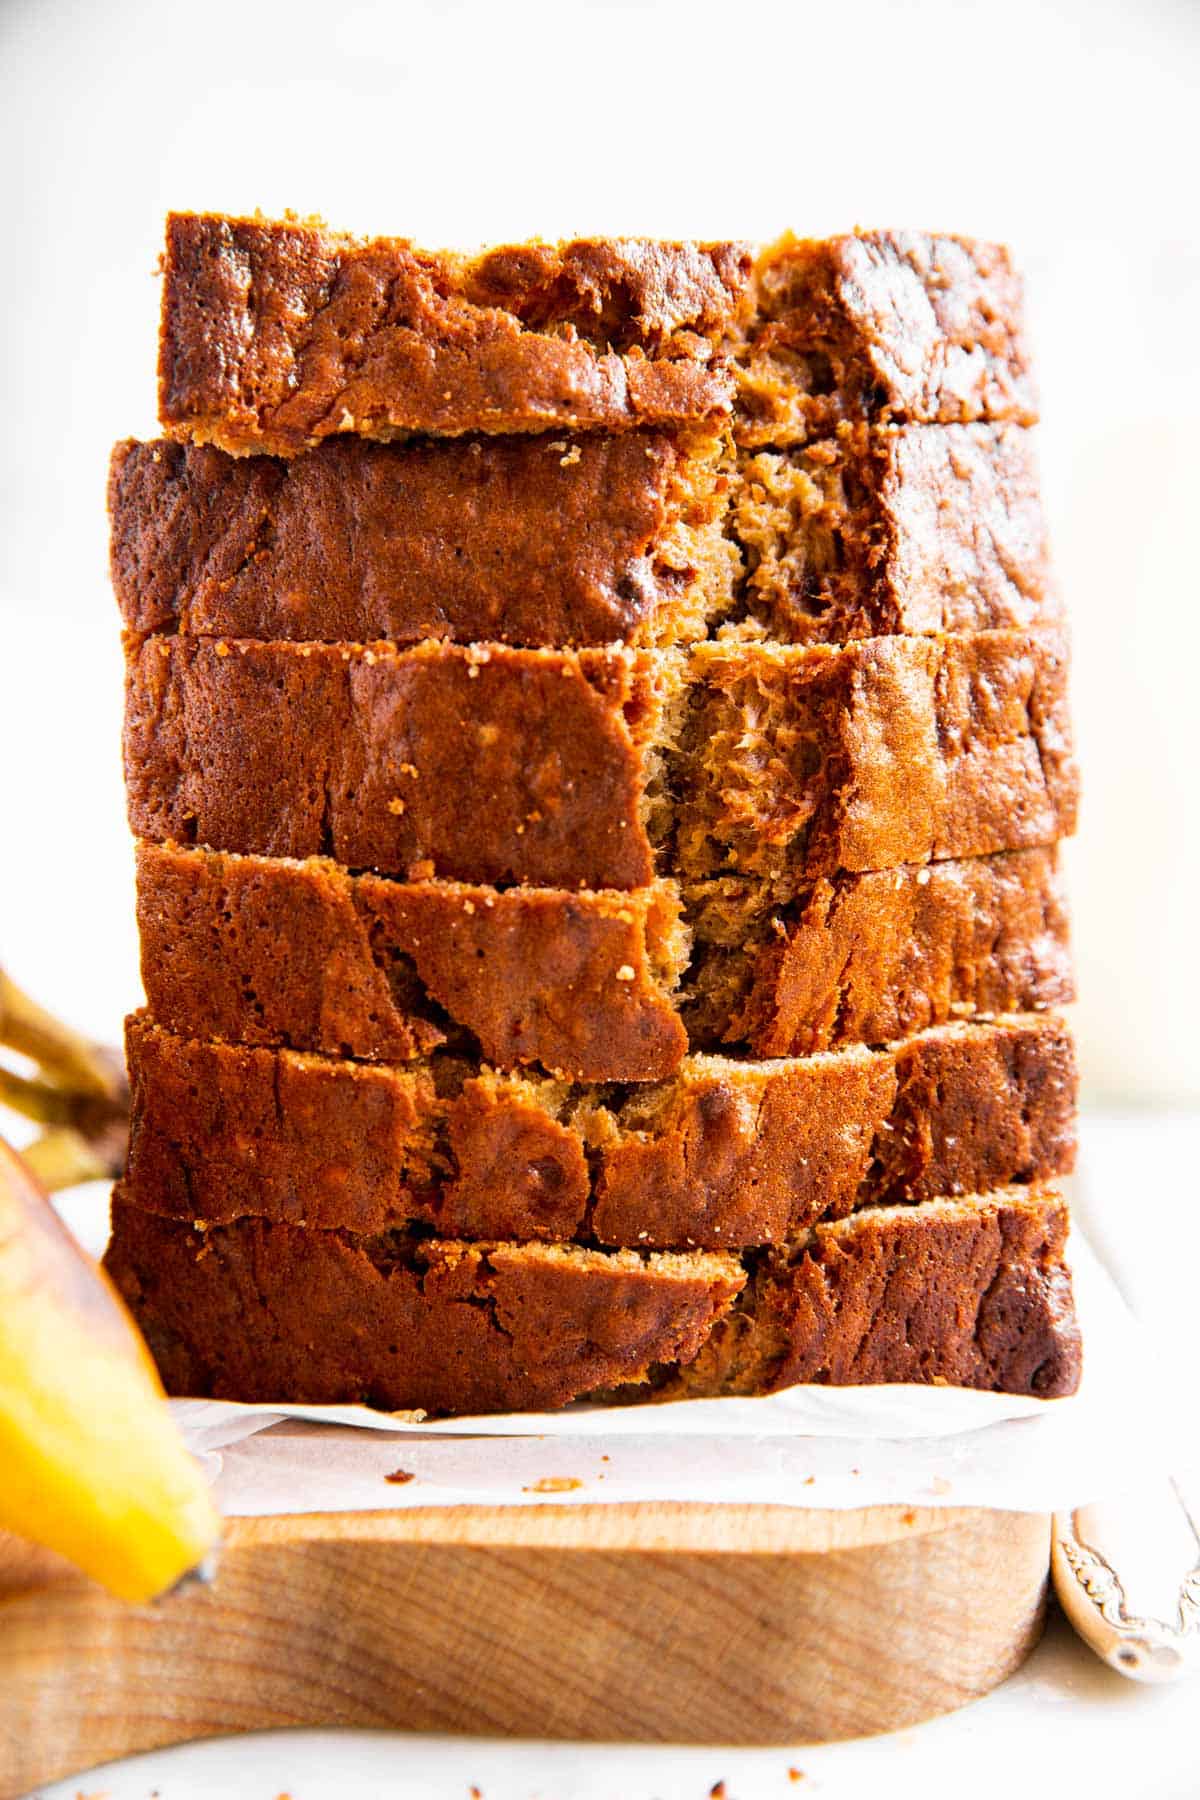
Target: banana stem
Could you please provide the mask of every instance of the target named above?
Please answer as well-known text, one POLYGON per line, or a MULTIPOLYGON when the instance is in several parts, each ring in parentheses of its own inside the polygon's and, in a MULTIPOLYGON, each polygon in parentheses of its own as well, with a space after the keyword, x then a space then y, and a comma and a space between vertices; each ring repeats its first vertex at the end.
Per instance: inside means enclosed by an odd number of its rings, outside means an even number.
POLYGON ((0 1065, 0 1105, 40 1124, 56 1127, 70 1125, 75 1111, 74 1097, 61 1089, 36 1080, 21 1076, 0 1065))
POLYGON ((74 1092, 119 1103, 122 1097, 123 1085, 118 1058, 61 1022, 31 999, 0 968, 0 1043, 31 1059, 52 1082, 74 1092))
POLYGON ((123 1157, 103 1154, 101 1147, 68 1126, 45 1131, 21 1152, 22 1159, 48 1193, 56 1193, 93 1180, 112 1180, 120 1174, 123 1157))
POLYGON ((122 1172, 127 1147, 129 1095, 119 1052, 91 1043, 36 1004, 0 968, 0 1043, 36 1064, 36 1075, 22 1075, 0 1064, 0 1105, 46 1128, 24 1152, 25 1161, 49 1191, 58 1191, 85 1181, 116 1178, 122 1172))

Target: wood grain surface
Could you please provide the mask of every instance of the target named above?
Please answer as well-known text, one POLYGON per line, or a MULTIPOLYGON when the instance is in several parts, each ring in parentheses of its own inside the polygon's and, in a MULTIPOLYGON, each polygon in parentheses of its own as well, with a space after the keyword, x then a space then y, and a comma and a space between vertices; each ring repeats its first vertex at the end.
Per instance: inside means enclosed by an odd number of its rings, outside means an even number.
POLYGON ((987 1692, 1020 1664, 1041 1633, 1051 1526, 1046 1516, 977 1510, 887 1508, 832 1512, 761 1506, 649 1504, 430 1509, 231 1520, 215 1581, 187 1586, 153 1607, 125 1607, 51 1557, 0 1538, 0 1800, 123 1755, 205 1736, 283 1726, 331 1725, 599 1740, 796 1744, 892 1730, 951 1709, 987 1692))

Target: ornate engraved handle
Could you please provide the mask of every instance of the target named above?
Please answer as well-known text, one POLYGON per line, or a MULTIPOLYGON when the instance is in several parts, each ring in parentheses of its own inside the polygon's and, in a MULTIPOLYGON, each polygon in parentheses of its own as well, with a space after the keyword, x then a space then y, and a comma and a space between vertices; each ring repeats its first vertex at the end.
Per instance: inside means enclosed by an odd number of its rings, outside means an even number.
POLYGON ((1117 1672, 1141 1682, 1166 1682, 1200 1669, 1200 1538, 1177 1483, 1172 1482, 1153 1492, 1122 1501, 1088 1506, 1054 1517, 1052 1568, 1057 1595, 1071 1623, 1086 1643, 1117 1672))

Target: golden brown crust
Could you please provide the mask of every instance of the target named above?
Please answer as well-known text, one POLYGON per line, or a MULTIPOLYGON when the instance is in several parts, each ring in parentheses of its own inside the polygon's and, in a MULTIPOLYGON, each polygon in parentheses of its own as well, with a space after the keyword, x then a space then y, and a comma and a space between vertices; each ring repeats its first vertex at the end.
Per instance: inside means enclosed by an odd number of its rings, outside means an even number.
POLYGON ((389 1410, 422 1408, 431 1413, 476 1413, 559 1407, 592 1386, 637 1380, 657 1358, 690 1358, 745 1279, 734 1258, 707 1256, 641 1258, 629 1252, 605 1255, 572 1247, 504 1243, 479 1246, 389 1233, 372 1239, 251 1220, 207 1230, 142 1212, 116 1197, 106 1267, 136 1317, 170 1392, 251 1401, 364 1402, 389 1410))
POLYGON ((370 1233, 416 1223, 462 1238, 579 1239, 630 1247, 732 1248, 786 1242, 812 1223, 872 1202, 912 1201, 1067 1173, 1074 1159, 1075 1056, 1068 1032, 1053 1016, 938 1028, 881 1051, 853 1050, 806 1059, 758 1063, 692 1056, 670 1082, 626 1091, 502 1077, 447 1057, 408 1066, 370 1065, 195 1041, 133 1016, 126 1030, 134 1111, 125 1195, 145 1210, 221 1223, 251 1213, 300 1225, 370 1233))
POLYGON ((627 650, 533 651, 501 647, 302 645, 158 637, 130 647, 125 743, 130 822, 137 835, 253 854, 332 857, 351 868, 495 884, 632 889, 655 876, 654 840, 673 839, 674 871, 687 881, 736 872, 781 881, 1046 844, 1073 830, 1076 786, 1066 709, 1066 647, 1060 636, 991 632, 954 637, 877 639, 839 648, 711 641, 685 654, 627 650), (689 707, 680 738, 678 698, 685 689, 689 707))
POLYGON ((906 420, 947 423, 984 419, 1034 421, 1037 406, 1024 327, 1022 286, 1006 247, 963 238, 914 232, 862 231, 825 240, 784 239, 758 257, 752 302, 736 345, 738 433, 744 443, 779 444, 826 436, 843 420, 906 420))
POLYGON ((742 454, 732 495, 730 525, 747 559, 744 608, 763 621, 771 636, 787 641, 829 642, 891 634, 1034 628, 1059 621, 1062 611, 1050 577, 1045 525, 1031 433, 1018 425, 845 427, 837 436, 793 448, 742 454))
POLYGON ((1053 1189, 1016 1189, 953 1201, 932 1201, 918 1207, 869 1209, 839 1223, 819 1226, 796 1248, 762 1255, 738 1305, 716 1325, 691 1365, 653 1372, 653 1391, 663 1399, 772 1392, 795 1384, 936 1383, 1053 1398, 1075 1393, 1081 1373, 1081 1347, 1069 1271, 1063 1259, 1069 1221, 1066 1204, 1053 1189))
POLYGON ((682 1011, 693 1047, 745 1044, 758 1056, 802 1055, 855 1042, 879 1044, 954 1018, 1065 1006, 1075 998, 1067 906, 1054 846, 818 879, 785 904, 776 903, 770 885, 756 879, 720 878, 690 887, 685 896, 694 939, 682 1011))
POLYGON ((263 456, 235 458, 208 446, 126 442, 114 448, 109 481, 112 580, 126 626, 138 633, 165 629, 254 639, 497 642, 530 646, 672 641, 704 634, 707 617, 728 609, 739 558, 720 528, 725 502, 721 441, 711 435, 641 431, 617 435, 538 436, 380 444, 344 437, 291 462, 263 456))
POLYGON ((729 413, 731 380, 712 355, 747 284, 751 258, 745 246, 604 239, 498 248, 473 259, 416 249, 403 238, 360 241, 302 223, 175 213, 167 219, 159 388, 160 417, 169 434, 242 452, 297 453, 342 430, 379 438, 405 433, 525 432, 577 427, 618 431, 641 425, 701 422, 729 413))
POLYGON ((171 1029, 255 1045, 275 1045, 371 1060, 406 1061, 447 1043, 475 1040, 485 1060, 501 1068, 537 1063, 548 1071, 586 1080, 656 1080, 671 1074, 687 1050, 687 1038, 672 995, 686 943, 676 889, 664 882, 623 893, 491 888, 430 882, 407 884, 368 875, 353 877, 329 861, 292 862, 141 843, 138 847, 138 911, 144 985, 155 1016, 171 1029))

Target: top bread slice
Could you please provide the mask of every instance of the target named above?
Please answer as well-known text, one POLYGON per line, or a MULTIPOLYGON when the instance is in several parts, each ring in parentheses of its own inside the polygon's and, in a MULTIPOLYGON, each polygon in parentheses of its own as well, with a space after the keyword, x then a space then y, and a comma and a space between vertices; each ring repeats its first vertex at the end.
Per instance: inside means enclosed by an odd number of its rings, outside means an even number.
POLYGON ((356 239, 311 223, 176 213, 168 219, 160 364, 160 418, 169 435, 233 451, 295 455, 342 431, 375 438, 695 424, 733 417, 749 444, 790 443, 829 432, 842 418, 1032 421, 1036 411, 1025 344, 1020 282, 1003 247, 920 233, 867 232, 820 241, 786 239, 755 260, 745 244, 606 239, 500 247, 474 258, 418 250, 407 239, 356 239))

